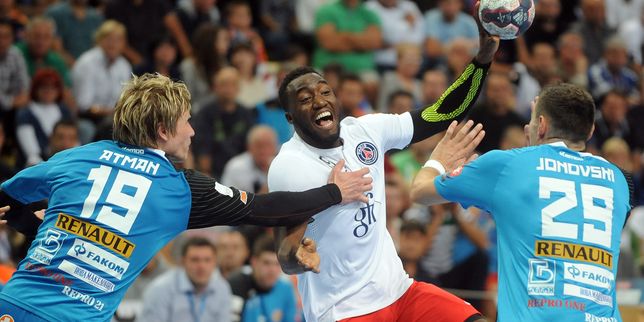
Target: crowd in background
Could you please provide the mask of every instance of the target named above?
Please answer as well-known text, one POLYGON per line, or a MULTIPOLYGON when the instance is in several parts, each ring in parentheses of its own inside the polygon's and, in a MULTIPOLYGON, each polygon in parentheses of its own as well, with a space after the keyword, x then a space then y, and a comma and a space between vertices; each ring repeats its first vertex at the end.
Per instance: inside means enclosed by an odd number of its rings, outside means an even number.
MULTIPOLYGON (((277 87, 285 74, 298 66, 311 65, 319 70, 335 90, 345 118, 374 113, 401 113, 434 103, 475 56, 479 30, 471 14, 472 0, 93 0, 0 0, 0 182, 23 168, 42 162, 59 151, 94 141, 111 138, 111 114, 124 82, 133 75, 157 72, 185 82, 192 96, 192 123, 195 129, 191 158, 179 167, 193 168, 213 176, 223 184, 256 193, 266 192, 266 176, 271 160, 293 133, 277 98, 277 87)), ((625 229, 619 266, 621 279, 644 275, 644 174, 644 96, 642 58, 644 47, 644 0, 535 0, 536 16, 531 28, 516 40, 502 42, 471 118, 485 125, 486 135, 478 151, 524 147, 523 125, 529 120, 531 102, 543 87, 556 82, 570 82, 586 88, 596 101, 596 126, 587 149, 634 174, 637 207, 625 229)), ((292 279, 282 276, 270 239, 271 231, 252 227, 210 229, 187 232, 154 259, 131 288, 115 319, 151 321, 190 320, 205 313, 217 321, 239 320, 258 321, 260 315, 276 321, 302 320, 292 279), (206 283, 207 305, 185 297, 199 281, 206 283)), ((452 204, 422 207, 409 203, 408 187, 440 138, 436 136, 387 156, 387 224, 408 274, 418 280, 431 282, 448 289, 485 291, 494 289, 496 264, 495 231, 490 214, 452 204)), ((30 241, 4 227, 0 234, 0 281, 24 257, 30 241)), ((486 315, 494 316, 494 302, 475 295, 469 300, 486 315)))

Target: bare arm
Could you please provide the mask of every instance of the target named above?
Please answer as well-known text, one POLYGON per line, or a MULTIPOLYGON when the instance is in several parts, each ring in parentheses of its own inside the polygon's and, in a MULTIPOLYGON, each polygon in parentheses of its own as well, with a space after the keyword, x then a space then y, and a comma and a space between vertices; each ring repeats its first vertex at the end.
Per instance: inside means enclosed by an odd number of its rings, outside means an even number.
POLYGON ((353 46, 351 37, 349 33, 338 32, 334 25, 330 23, 328 23, 321 26, 316 32, 317 39, 321 47, 329 51, 334 52, 347 52, 353 50, 353 46))
POLYGON ((315 242, 309 238, 303 238, 308 224, 304 223, 293 227, 278 227, 276 230, 277 252, 279 261, 283 271, 288 275, 300 274, 307 271, 319 272, 320 259, 317 252, 315 242))
POLYGON ((172 35, 176 41, 181 53, 185 57, 192 57, 192 48, 188 39, 176 15, 172 12, 167 14, 164 18, 164 25, 172 35))
POLYGON ((369 51, 379 49, 383 47, 382 35, 379 27, 375 25, 371 25, 366 28, 363 32, 350 34, 350 39, 354 49, 362 51, 369 51))
POLYGON ((430 156, 430 160, 435 160, 425 165, 414 178, 411 189, 411 198, 413 202, 429 205, 434 204, 443 203, 447 201, 439 195, 434 184, 434 179, 443 172, 450 172, 469 161, 475 159, 476 155, 471 155, 483 138, 485 134, 480 123, 475 126, 472 121, 468 121, 461 129, 457 131, 458 122, 453 121, 448 128, 445 135, 436 147, 430 156), (441 171, 437 170, 442 167, 441 171))

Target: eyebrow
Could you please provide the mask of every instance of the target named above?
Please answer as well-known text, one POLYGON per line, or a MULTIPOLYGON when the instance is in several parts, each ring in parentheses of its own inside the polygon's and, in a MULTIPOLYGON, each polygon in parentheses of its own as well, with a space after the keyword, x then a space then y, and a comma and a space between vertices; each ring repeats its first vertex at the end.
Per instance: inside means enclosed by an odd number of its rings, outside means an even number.
MULTIPOLYGON (((299 87, 295 88, 295 93, 299 93, 300 91, 308 88, 308 86, 306 85, 302 85, 299 87)), ((321 79, 315 84, 318 85, 322 83, 325 84, 329 85, 328 84, 327 80, 321 79)))

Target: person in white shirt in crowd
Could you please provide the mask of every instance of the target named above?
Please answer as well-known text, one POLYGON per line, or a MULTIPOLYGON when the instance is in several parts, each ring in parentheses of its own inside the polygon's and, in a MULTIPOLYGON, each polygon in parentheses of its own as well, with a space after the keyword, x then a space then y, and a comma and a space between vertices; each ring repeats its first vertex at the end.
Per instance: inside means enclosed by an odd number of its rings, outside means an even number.
POLYGON ((394 69, 397 65, 397 58, 396 45, 403 43, 411 43, 420 46, 423 42, 425 36, 424 23, 422 14, 414 2, 407 0, 371 0, 365 3, 367 7, 375 12, 380 18, 382 25, 383 49, 376 51, 375 58, 375 62, 377 66, 381 71, 394 69))
POLYGON ((130 79, 132 74, 132 68, 130 64, 122 55, 126 45, 126 29, 122 24, 113 20, 108 20, 101 25, 95 35, 96 46, 79 57, 72 70, 73 93, 79 107, 80 114, 85 120, 79 124, 81 131, 81 142, 86 143, 92 139, 95 130, 87 120, 91 121, 96 124, 100 123, 110 115, 121 93, 123 83, 130 79))
POLYGON ((256 193, 268 191, 266 185, 268 170, 271 162, 277 153, 278 147, 277 135, 271 127, 264 125, 257 125, 250 130, 247 139, 247 151, 232 158, 225 166, 222 176, 221 181, 224 185, 237 187, 242 190, 256 193))

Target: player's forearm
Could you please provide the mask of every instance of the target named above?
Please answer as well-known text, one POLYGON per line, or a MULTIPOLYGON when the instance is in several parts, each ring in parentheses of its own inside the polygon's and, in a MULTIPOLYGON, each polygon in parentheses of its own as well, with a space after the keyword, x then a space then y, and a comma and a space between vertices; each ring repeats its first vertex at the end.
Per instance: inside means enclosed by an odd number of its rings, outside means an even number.
POLYGON ((417 174, 412 183, 410 194, 411 200, 412 202, 427 205, 437 204, 446 202, 446 200, 440 196, 435 187, 434 180, 439 174, 439 173, 436 169, 424 167, 417 174))
POLYGON ((278 259, 283 271, 287 274, 291 275, 303 273, 306 270, 297 262, 296 253, 307 227, 307 223, 302 224, 294 227, 286 228, 288 227, 279 227, 275 230, 277 246, 278 259))
POLYGON ((441 96, 437 102, 430 106, 410 112, 412 117, 414 128, 412 143, 418 142, 445 130, 453 120, 462 120, 468 113, 474 104, 482 88, 483 83, 488 71, 490 64, 480 64, 475 59, 467 66, 465 70, 459 77, 441 96))

